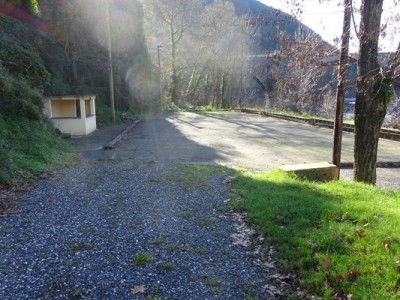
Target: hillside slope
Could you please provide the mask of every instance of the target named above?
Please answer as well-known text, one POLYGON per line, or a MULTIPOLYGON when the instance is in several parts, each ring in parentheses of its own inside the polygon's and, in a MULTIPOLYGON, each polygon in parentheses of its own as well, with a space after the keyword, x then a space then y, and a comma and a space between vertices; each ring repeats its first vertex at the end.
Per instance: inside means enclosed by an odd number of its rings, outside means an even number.
POLYGON ((252 19, 251 23, 254 29, 254 35, 252 39, 256 46, 255 51, 261 52, 277 50, 280 46, 279 41, 279 35, 283 33, 287 36, 294 39, 298 35, 306 35, 304 34, 318 36, 314 31, 294 18, 290 15, 281 11, 266 5, 256 0, 230 0, 234 5, 239 16, 240 15, 247 15, 252 19))
MULTIPOLYGON (((56 136, 50 123, 42 113, 43 108, 42 97, 47 96, 81 94, 97 94, 96 103, 97 113, 106 111, 109 100, 109 77, 107 51, 93 30, 105 27, 103 22, 99 23, 97 18, 104 11, 97 1, 80 2, 73 5, 68 1, 59 1, 56 6, 52 1, 42 0, 38 1, 41 12, 39 17, 32 16, 32 12, 24 10, 20 4, 8 4, 8 9, 4 10, 2 5, 0 16, 0 183, 10 184, 16 179, 29 176, 63 163, 69 156, 64 154, 69 148, 68 143, 56 136), (46 30, 38 31, 43 26, 35 26, 37 22, 45 25, 46 30), (16 18, 21 15, 25 18, 16 18), (96 22, 94 27, 91 21, 96 22)), ((114 10, 110 11, 111 25, 111 36, 120 38, 122 12, 130 20, 130 24, 135 30, 126 31, 125 41, 133 40, 130 44, 117 45, 115 40, 114 46, 119 48, 113 51, 115 101, 117 109, 126 110, 143 109, 136 106, 136 99, 144 99, 143 92, 126 80, 126 75, 130 70, 132 79, 138 81, 138 76, 144 77, 150 83, 155 73, 150 63, 141 28, 142 15, 138 1, 131 1, 122 7, 116 6, 119 2, 115 0, 113 4, 114 10)), ((101 115, 102 121, 108 116, 101 115)))
POLYGON ((47 52, 42 49, 52 43, 29 27, 11 18, 0 16, 0 184, 10 184, 17 179, 29 177, 39 171, 45 171, 55 166, 64 164, 70 157, 66 152, 69 148, 69 144, 55 134, 51 125, 44 117, 42 113, 42 94, 46 91, 52 90, 56 92, 67 92, 68 88, 63 82, 62 71, 50 74, 48 64, 50 60, 47 52))

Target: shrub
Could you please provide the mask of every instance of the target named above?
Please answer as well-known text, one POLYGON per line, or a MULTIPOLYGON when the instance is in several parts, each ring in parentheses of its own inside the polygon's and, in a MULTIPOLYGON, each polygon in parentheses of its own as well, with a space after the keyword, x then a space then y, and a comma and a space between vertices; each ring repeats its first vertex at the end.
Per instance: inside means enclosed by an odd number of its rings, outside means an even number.
POLYGON ((0 114, 0 183, 5 184, 9 184, 16 179, 22 177, 27 178, 39 172, 46 171, 57 166, 61 166, 70 161, 71 157, 67 152, 72 148, 67 142, 56 135, 51 124, 47 121, 31 121, 26 118, 14 115, 5 117, 0 114))
POLYGON ((32 120, 40 120, 42 116, 42 110, 43 106, 41 94, 36 90, 31 87, 25 78, 21 76, 15 77, 11 76, 7 69, 0 65, 0 71, 2 74, 0 77, 0 98, 1 112, 5 115, 17 115, 32 120))

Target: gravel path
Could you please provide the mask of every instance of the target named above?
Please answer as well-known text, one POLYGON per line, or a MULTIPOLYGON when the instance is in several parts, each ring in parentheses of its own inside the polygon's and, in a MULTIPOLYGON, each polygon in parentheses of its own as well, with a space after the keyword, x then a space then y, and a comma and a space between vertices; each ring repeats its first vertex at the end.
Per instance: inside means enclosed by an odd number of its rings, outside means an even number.
POLYGON ((23 196, 19 209, 26 212, 0 219, 0 299, 240 299, 256 295, 263 299, 269 299, 268 293, 264 292, 267 274, 254 263, 244 247, 232 243, 232 235, 236 232, 232 216, 227 210, 227 173, 219 169, 205 177, 192 173, 187 165, 167 164, 121 160, 105 160, 80 163, 74 167, 62 171, 53 178, 40 181, 38 185, 23 196))
MULTIPOLYGON (((195 162, 245 168, 252 171, 269 170, 283 164, 330 160, 330 131, 291 122, 232 113, 203 115, 186 113, 172 115, 164 119, 154 119, 135 129, 117 149, 110 151, 100 150, 107 132, 114 136, 119 127, 101 130, 86 140, 75 140, 74 143, 85 158, 73 167, 61 171, 51 178, 42 180, 30 191, 22 195, 14 214, 0 219, 0 299, 205 299, 244 299, 256 296, 260 299, 280 298, 287 299, 288 295, 276 296, 281 290, 273 284, 280 277, 272 274, 273 266, 269 250, 261 250, 255 246, 246 247, 235 244, 235 237, 243 233, 243 227, 235 223, 235 216, 228 211, 229 172, 213 166, 213 172, 191 165, 195 162), (250 253, 265 251, 259 255, 250 253)), ((379 185, 399 190, 400 169, 386 169, 380 174, 379 185)), ((380 159, 397 160, 399 143, 381 141, 380 159)), ((346 136, 345 158, 351 150, 351 138, 346 136)), ((344 177, 350 176, 350 170, 343 170, 344 177)))

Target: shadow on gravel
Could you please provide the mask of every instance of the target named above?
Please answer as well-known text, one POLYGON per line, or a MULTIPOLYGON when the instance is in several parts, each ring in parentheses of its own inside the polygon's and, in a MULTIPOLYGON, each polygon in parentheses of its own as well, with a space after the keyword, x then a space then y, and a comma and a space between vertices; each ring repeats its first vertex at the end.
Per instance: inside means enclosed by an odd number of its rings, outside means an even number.
MULTIPOLYGON (((158 118, 146 122, 142 124, 130 133, 128 135, 127 139, 121 143, 116 152, 116 159, 133 159, 143 161, 170 162, 168 161, 197 162, 214 163, 223 157, 213 148, 201 145, 177 129, 175 125, 166 119, 162 118, 158 118)), ((191 124, 197 131, 202 129, 194 124, 191 124)))
POLYGON ((71 143, 75 146, 75 151, 81 154, 85 158, 91 160, 98 160, 109 159, 113 158, 114 152, 102 150, 104 145, 112 140, 122 132, 130 124, 119 124, 99 128, 94 132, 87 136, 75 137, 71 139, 71 143))

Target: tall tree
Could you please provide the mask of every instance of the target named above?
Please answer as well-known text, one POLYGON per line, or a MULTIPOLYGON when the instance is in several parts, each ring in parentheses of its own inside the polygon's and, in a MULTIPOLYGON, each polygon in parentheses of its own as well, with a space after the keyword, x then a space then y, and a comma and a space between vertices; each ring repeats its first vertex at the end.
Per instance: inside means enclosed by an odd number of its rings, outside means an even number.
MULTIPOLYGON (((390 54, 388 59, 384 62, 380 60, 379 53, 379 38, 387 35, 389 27, 397 28, 389 23, 397 23, 400 16, 399 12, 393 11, 390 16, 386 16, 382 26, 381 22, 383 11, 384 0, 362 0, 360 10, 352 9, 353 16, 359 11, 361 18, 359 29, 357 35, 359 42, 357 69, 355 120, 354 166, 354 180, 374 184, 376 183, 376 167, 378 150, 379 134, 387 112, 388 105, 393 97, 393 88, 392 83, 400 77, 400 43, 396 51, 390 54)), ((301 11, 301 1, 293 0, 290 2, 301 11)), ((398 0, 392 0, 394 8, 398 4, 398 0)), ((392 35, 396 35, 397 31, 392 29, 392 35)), ((334 0, 330 2, 338 2, 334 0)))
POLYGON ((213 104, 217 106, 230 105, 232 98, 239 96, 240 76, 244 74, 247 66, 243 61, 248 52, 249 41, 245 34, 246 26, 244 19, 237 16, 233 4, 229 1, 215 0, 206 5, 200 0, 183 1, 179 0, 168 2, 157 0, 147 0, 142 2, 145 8, 146 20, 146 40, 149 48, 153 53, 154 65, 158 65, 156 51, 162 43, 161 55, 164 66, 162 69, 164 77, 168 77, 169 87, 169 95, 174 102, 180 104, 184 102, 197 105, 213 104), (203 5, 200 10, 199 5, 203 5))
POLYGON ((248 36, 246 23, 244 19, 236 15, 235 8, 232 2, 217 0, 211 4, 206 6, 202 13, 198 24, 193 35, 193 41, 190 43, 196 47, 192 58, 188 58, 189 61, 195 61, 200 70, 200 79, 205 73, 208 79, 203 86, 200 86, 198 92, 203 91, 202 95, 208 94, 203 100, 203 104, 214 104, 215 106, 224 107, 232 106, 234 98, 238 104, 241 100, 241 96, 240 92, 242 87, 244 74, 248 76, 249 62, 249 50, 251 46, 248 36))
POLYGON ((354 180, 368 183, 375 184, 376 180, 376 166, 378 150, 378 144, 380 131, 387 111, 387 106, 390 101, 393 94, 391 82, 394 79, 396 70, 400 63, 400 47, 392 56, 388 67, 385 70, 380 64, 378 58, 378 44, 381 31, 381 23, 383 0, 363 0, 361 8, 361 19, 359 37, 360 44, 359 49, 358 67, 357 76, 357 89, 355 113, 355 133, 354 156, 354 180))
MULTIPOLYGON (((43 18, 51 24, 51 37, 62 45, 67 63, 68 81, 72 93, 96 93, 98 103, 108 104, 109 94, 107 54, 107 41, 106 7, 106 0, 39 0, 43 18)), ((109 5, 110 31, 112 42, 112 51, 114 78, 114 84, 116 108, 120 110, 135 109, 141 110, 146 109, 153 105, 153 101, 155 97, 153 71, 150 63, 142 26, 143 16, 140 0, 107 0, 109 5)))
POLYGON ((342 41, 341 49, 340 53, 338 81, 336 96, 336 110, 334 128, 333 158, 332 160, 334 164, 338 167, 338 176, 340 179, 341 153, 342 140, 343 124, 344 102, 345 96, 345 82, 348 65, 349 43, 350 39, 351 19, 351 14, 352 0, 344 0, 344 5, 345 11, 344 15, 342 41))
POLYGON ((147 26, 150 22, 154 30, 154 24, 157 24, 159 32, 152 32, 154 37, 159 36, 161 38, 156 38, 158 42, 163 43, 163 48, 170 52, 170 68, 169 95, 172 102, 179 102, 179 97, 178 93, 180 77, 178 65, 178 47, 187 32, 190 25, 194 23, 193 19, 198 9, 196 7, 200 2, 197 0, 172 0, 168 1, 158 0, 147 0, 142 2, 147 15, 147 26), (168 36, 167 40, 164 36, 168 36))
POLYGON ((280 49, 276 54, 270 54, 271 67, 266 71, 266 77, 274 77, 274 92, 276 100, 273 102, 275 108, 294 111, 300 113, 306 113, 317 114, 322 106, 325 95, 332 95, 333 85, 328 81, 332 79, 333 68, 329 66, 329 61, 331 57, 336 58, 336 49, 324 42, 320 37, 309 31, 300 28, 294 39, 293 38, 281 32, 279 39, 280 49))

